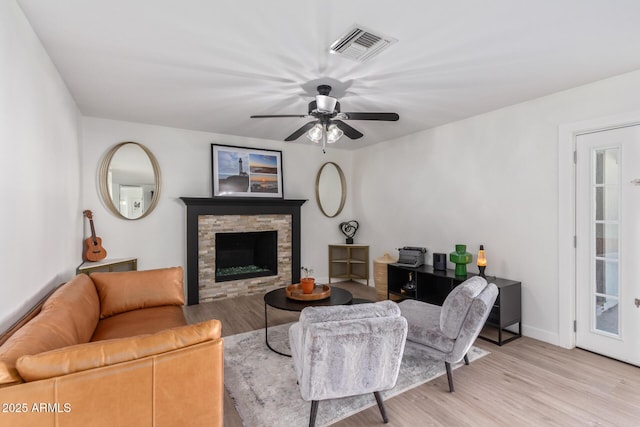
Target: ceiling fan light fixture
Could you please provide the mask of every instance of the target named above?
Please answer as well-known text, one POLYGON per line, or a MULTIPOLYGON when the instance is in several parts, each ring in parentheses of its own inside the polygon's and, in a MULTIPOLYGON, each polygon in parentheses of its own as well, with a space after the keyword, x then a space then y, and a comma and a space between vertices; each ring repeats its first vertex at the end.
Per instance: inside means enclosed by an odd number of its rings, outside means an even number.
POLYGON ((322 142, 323 152, 327 143, 333 143, 337 141, 344 135, 351 139, 358 139, 364 136, 363 134, 345 122, 347 120, 394 121, 399 120, 399 114, 388 112, 355 112, 341 113, 340 104, 336 98, 329 96, 331 85, 317 85, 318 95, 308 105, 308 115, 302 115, 281 114, 275 115, 252 115, 251 118, 287 117, 306 118, 314 118, 316 121, 310 121, 301 126, 290 135, 283 140, 288 141, 293 141, 304 135, 310 140, 316 143, 322 142))
POLYGON ((334 124, 333 124, 328 127, 327 132, 327 143, 333 143, 337 141, 343 136, 344 132, 340 129, 334 124))
POLYGON ((306 137, 312 141, 313 142, 317 143, 321 141, 323 133, 323 129, 322 125, 319 123, 315 125, 306 133, 306 137))
POLYGON ((316 107, 318 112, 325 113, 333 113, 338 99, 325 95, 316 95, 316 107))

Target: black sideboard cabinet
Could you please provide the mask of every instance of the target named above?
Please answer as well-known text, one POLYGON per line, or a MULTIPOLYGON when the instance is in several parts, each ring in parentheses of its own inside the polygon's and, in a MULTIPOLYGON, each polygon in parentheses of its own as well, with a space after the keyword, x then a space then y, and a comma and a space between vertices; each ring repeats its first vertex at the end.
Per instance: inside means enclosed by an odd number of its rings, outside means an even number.
MULTIPOLYGON (((413 299, 441 306, 449 293, 458 285, 476 274, 469 274, 465 277, 455 276, 454 270, 434 270, 432 266, 426 265, 414 268, 390 263, 387 270, 388 281, 387 294, 387 299, 413 299), (406 291, 406 285, 412 281, 414 290, 406 291)), ((485 333, 486 331, 481 332, 480 337, 501 346, 506 343, 522 336, 521 325, 521 282, 489 276, 487 276, 487 281, 494 284, 498 287, 499 293, 485 325, 497 329, 497 340, 485 333), (505 331, 505 328, 517 324, 518 332, 505 331), (503 337, 506 332, 507 338, 503 337)))

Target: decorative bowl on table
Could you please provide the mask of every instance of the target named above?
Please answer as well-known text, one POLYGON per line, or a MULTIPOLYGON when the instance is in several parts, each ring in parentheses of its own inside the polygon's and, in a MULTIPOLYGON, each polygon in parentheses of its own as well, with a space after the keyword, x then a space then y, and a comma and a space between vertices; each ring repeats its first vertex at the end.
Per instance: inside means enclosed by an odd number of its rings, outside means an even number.
POLYGON ((287 298, 295 300, 304 301, 308 301, 319 300, 327 298, 331 295, 331 288, 327 285, 323 285, 317 284, 311 293, 303 293, 302 288, 300 284, 294 284, 287 287, 285 291, 287 298))

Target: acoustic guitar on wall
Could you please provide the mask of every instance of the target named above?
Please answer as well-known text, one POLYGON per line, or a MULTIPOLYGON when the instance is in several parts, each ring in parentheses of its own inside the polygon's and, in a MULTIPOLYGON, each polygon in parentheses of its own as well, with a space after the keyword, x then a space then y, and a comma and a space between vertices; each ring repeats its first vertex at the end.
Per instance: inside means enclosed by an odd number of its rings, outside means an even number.
POLYGON ((89 219, 91 231, 91 236, 85 240, 86 251, 85 252, 85 260, 94 262, 99 261, 103 259, 107 256, 107 252, 102 246, 102 239, 96 236, 92 215, 92 213, 90 210, 86 210, 82 213, 89 219))

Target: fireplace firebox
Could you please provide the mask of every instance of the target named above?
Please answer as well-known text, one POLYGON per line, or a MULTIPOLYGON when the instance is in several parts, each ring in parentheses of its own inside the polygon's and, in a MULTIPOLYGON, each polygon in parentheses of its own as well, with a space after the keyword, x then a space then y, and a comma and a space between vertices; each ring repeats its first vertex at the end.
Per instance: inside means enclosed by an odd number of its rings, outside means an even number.
POLYGON ((215 233, 215 282, 221 282, 249 278, 267 276, 274 276, 278 274, 277 269, 278 264, 277 253, 277 231, 235 232, 215 233))

